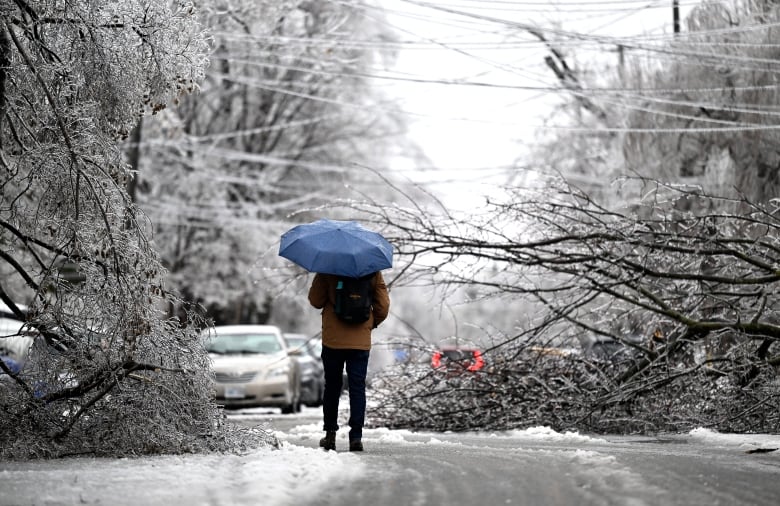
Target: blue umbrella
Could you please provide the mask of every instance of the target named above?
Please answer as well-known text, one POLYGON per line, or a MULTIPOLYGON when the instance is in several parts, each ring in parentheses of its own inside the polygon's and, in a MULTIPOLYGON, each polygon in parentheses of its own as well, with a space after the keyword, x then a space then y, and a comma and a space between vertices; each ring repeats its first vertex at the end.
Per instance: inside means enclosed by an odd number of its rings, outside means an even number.
POLYGON ((312 223, 295 226, 281 236, 279 255, 292 261, 310 272, 333 274, 354 277, 359 277, 392 267, 393 246, 380 234, 367 229, 354 221, 344 221, 321 219, 312 223))

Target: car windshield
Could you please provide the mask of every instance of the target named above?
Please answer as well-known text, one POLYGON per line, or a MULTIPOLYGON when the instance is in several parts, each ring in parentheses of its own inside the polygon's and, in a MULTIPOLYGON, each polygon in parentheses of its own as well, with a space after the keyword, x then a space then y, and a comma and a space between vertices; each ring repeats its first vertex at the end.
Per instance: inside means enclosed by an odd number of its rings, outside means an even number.
POLYGON ((292 335, 285 335, 285 339, 288 347, 295 352, 300 353, 304 353, 316 358, 320 357, 322 351, 319 339, 312 338, 305 335, 290 334, 292 335))
POLYGON ((270 354, 282 351, 282 347, 276 335, 272 334, 221 334, 215 336, 210 339, 207 345, 207 349, 210 353, 223 354, 270 354))
POLYGON ((307 343, 307 339, 303 338, 291 338, 287 337, 286 340, 289 348, 293 349, 300 348, 304 347, 307 343))

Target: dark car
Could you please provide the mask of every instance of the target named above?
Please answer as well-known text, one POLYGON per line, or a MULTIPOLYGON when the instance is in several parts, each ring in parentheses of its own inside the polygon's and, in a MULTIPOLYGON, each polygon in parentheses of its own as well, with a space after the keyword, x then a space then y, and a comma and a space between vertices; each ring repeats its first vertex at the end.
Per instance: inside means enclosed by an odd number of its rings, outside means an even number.
POLYGON ((321 345, 319 340, 302 334, 290 333, 285 333, 284 337, 290 352, 290 356, 298 362, 300 370, 300 381, 301 403, 311 407, 321 406, 323 401, 324 385, 324 375, 321 357, 321 345))
POLYGON ((434 351, 431 358, 431 365, 434 370, 446 373, 449 375, 455 375, 464 373, 481 371, 485 364, 481 351, 477 348, 472 347, 450 346, 444 346, 434 351))
POLYGON ((631 345, 642 346, 642 337, 630 335, 628 336, 622 336, 621 340, 602 336, 592 339, 584 346, 584 355, 593 361, 616 364, 624 364, 632 361, 638 357, 638 349, 631 345))

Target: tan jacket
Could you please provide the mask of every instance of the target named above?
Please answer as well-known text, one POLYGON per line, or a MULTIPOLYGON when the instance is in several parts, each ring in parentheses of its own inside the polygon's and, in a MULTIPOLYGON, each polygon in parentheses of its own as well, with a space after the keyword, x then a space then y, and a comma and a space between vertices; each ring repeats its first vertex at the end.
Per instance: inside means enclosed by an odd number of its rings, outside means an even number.
POLYGON ((389 311, 390 301, 387 288, 381 272, 377 272, 374 281, 374 292, 371 316, 366 322, 358 324, 346 323, 340 320, 334 312, 335 294, 337 276, 328 274, 316 274, 309 291, 308 298, 312 306, 322 310, 322 341, 324 346, 337 349, 352 349, 371 350, 371 331, 386 319, 389 311))

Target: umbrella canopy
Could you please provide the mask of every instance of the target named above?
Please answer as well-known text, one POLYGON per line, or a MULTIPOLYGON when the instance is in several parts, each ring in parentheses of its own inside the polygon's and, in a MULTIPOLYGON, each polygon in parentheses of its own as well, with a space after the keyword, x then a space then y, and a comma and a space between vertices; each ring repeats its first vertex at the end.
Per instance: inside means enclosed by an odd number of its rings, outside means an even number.
POLYGON ((392 266, 393 249, 391 244, 380 234, 367 229, 354 221, 344 221, 321 219, 312 223, 295 226, 281 236, 279 255, 292 261, 310 272, 332 274, 353 277, 360 277, 392 266))

